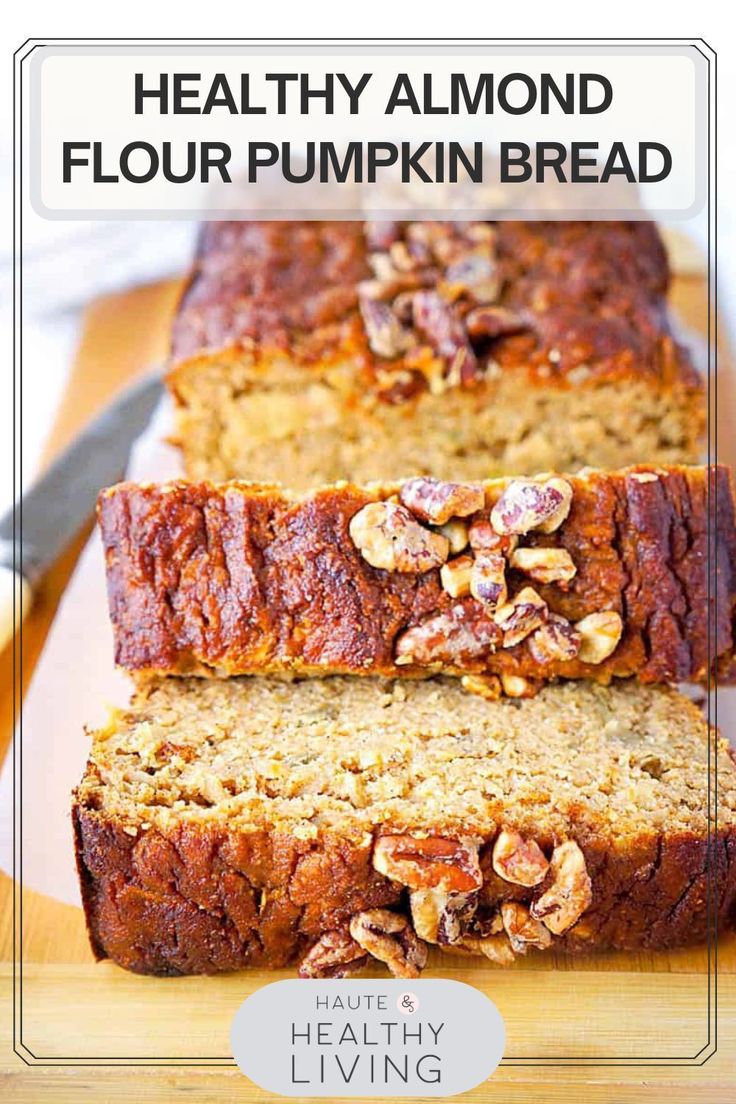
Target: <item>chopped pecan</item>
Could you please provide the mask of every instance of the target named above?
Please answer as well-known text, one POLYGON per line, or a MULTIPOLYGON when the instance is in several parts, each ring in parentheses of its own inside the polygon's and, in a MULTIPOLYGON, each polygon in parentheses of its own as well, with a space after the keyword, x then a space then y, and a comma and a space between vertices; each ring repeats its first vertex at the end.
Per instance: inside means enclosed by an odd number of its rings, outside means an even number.
POLYGON ((443 589, 454 598, 461 597, 470 592, 470 584, 474 561, 470 555, 463 555, 449 561, 440 568, 440 577, 443 589))
POLYGON ((477 368, 477 362, 468 341, 463 324, 454 314, 450 305, 435 291, 424 290, 416 293, 413 300, 413 319, 415 328, 426 338, 439 355, 451 361, 459 350, 465 350, 467 357, 466 372, 471 375, 477 368))
POLYGON ((519 643, 547 620, 548 612, 547 604, 532 587, 524 587, 510 602, 498 607, 494 615, 494 620, 503 633, 503 645, 506 649, 519 643))
POLYGON ((511 554, 509 563, 511 567, 522 572, 538 582, 545 584, 556 582, 566 582, 573 578, 576 573, 576 567, 568 551, 561 548, 529 547, 518 548, 511 554))
POLYGON ((407 918, 401 914, 378 908, 358 913, 350 920, 350 935, 371 956, 385 963, 394 976, 404 978, 417 978, 426 963, 427 957, 427 945, 418 939, 407 918))
POLYGON ((562 934, 575 924, 592 902, 592 885, 587 870, 584 856, 578 844, 571 839, 555 847, 550 864, 549 873, 551 884, 531 905, 531 915, 542 921, 553 934, 562 934))
POLYGON ((468 539, 472 549, 476 552, 497 551, 508 555, 516 548, 519 538, 515 535, 502 535, 497 533, 487 518, 477 518, 471 524, 468 531, 468 539))
POLYGON ((533 658, 540 664, 562 661, 569 661, 575 659, 580 650, 582 637, 576 628, 565 618, 559 615, 550 613, 547 622, 528 637, 528 647, 533 658))
POLYGON ((506 560, 500 552, 477 553, 472 568, 470 580, 470 593, 491 610, 506 602, 508 595, 505 577, 506 560))
POLYGON ((420 267, 432 264, 432 255, 426 244, 418 241, 409 241, 399 240, 391 244, 389 248, 389 255, 392 263, 397 270, 404 272, 410 272, 420 267))
POLYGON ((493 339, 510 334, 517 333, 529 327, 529 323, 519 314, 505 308, 497 306, 483 306, 473 309, 466 317, 465 322, 469 335, 473 338, 484 338, 493 339))
POLYGON ((492 853, 492 864, 494 870, 504 881, 529 887, 541 884, 549 868, 549 862, 536 841, 532 839, 526 839, 517 831, 510 829, 502 829, 497 836, 492 853))
POLYGON ((531 698, 537 695, 542 683, 538 680, 532 680, 525 677, 506 672, 502 672, 500 677, 503 692, 506 697, 513 698, 531 698))
POLYGON ((521 903, 514 901, 508 901, 501 904, 501 913, 504 927, 513 951, 523 955, 530 946, 545 950, 551 945, 552 939, 550 932, 544 924, 531 915, 528 909, 521 903))
POLYGON ((572 503, 573 493, 571 485, 563 478, 555 476, 545 481, 545 487, 551 492, 558 493, 561 497, 561 501, 558 507, 553 511, 549 517, 538 526, 538 530, 546 535, 555 532, 568 517, 572 503))
POLYGON ((499 534, 513 534, 522 535, 534 529, 544 532, 551 532, 558 528, 569 512, 573 490, 565 480, 554 477, 546 480, 514 480, 507 486, 491 511, 490 519, 493 527, 499 534))
POLYGON ((466 675, 461 678, 461 687, 469 693, 485 698, 487 700, 499 700, 502 690, 502 683, 500 678, 494 675, 466 675))
POLYGON ((437 889, 445 892, 468 893, 481 887, 482 879, 478 857, 478 847, 472 840, 464 839, 460 840, 437 837, 424 838, 407 835, 388 835, 377 838, 373 852, 373 866, 381 874, 411 889, 437 889))
POLYGON ((451 299, 467 293, 474 302, 481 304, 493 303, 498 297, 501 287, 501 283, 491 247, 489 243, 480 243, 469 248, 467 252, 461 253, 446 267, 441 287, 451 299))
POLYGON ((399 274, 393 264, 389 253, 382 251, 378 251, 369 254, 367 259, 375 277, 378 281, 387 282, 393 281, 399 274))
POLYGON ((341 978, 351 976, 364 968, 368 961, 368 955, 346 930, 334 930, 325 933, 303 958, 298 969, 299 976, 306 978, 341 978))
POLYGON ((580 634, 581 642, 578 657, 582 662, 594 664, 598 664, 610 656, 616 648, 621 638, 623 630, 623 623, 620 615, 613 610, 590 614, 574 624, 575 630, 580 634))
POLYGON ((504 930, 500 912, 496 905, 484 905, 479 902, 472 916, 467 922, 467 935, 478 938, 485 938, 491 935, 498 934, 504 930))
POLYGON ((477 893, 466 894, 450 893, 435 889, 413 891, 410 895, 410 904, 413 927, 418 937, 429 943, 445 945, 458 942, 461 938, 464 927, 471 921, 477 906, 477 893))
POLYGON ((458 519, 453 519, 439 527, 439 531, 448 539, 451 553, 455 555, 464 551, 468 544, 469 537, 467 524, 463 521, 458 519))
POLYGON ((417 289, 400 291, 391 304, 393 312, 405 328, 410 328, 413 320, 413 299, 417 289))
POLYGON ((379 356, 389 359, 396 358, 409 349, 415 342, 413 334, 402 325, 398 317, 389 306, 377 298, 361 295, 359 303, 370 347, 379 356))
POLYGON ((482 509, 484 502, 484 492, 482 487, 477 484, 446 482, 429 477, 418 477, 407 481, 402 484, 399 497, 402 503, 416 516, 435 525, 442 525, 454 517, 465 517, 482 509))
POLYGON ((493 651, 502 640, 502 632, 485 609, 472 599, 465 598, 441 613, 431 616, 419 624, 406 630, 396 639, 395 660, 397 665, 414 663, 421 666, 436 664, 459 665, 470 660, 477 659, 493 651))
POLYGON ((449 553, 449 544, 445 537, 420 525, 405 507, 391 502, 378 502, 368 504, 355 514, 349 525, 350 536, 363 557, 371 566, 390 571, 419 574, 440 566, 446 561, 449 553))

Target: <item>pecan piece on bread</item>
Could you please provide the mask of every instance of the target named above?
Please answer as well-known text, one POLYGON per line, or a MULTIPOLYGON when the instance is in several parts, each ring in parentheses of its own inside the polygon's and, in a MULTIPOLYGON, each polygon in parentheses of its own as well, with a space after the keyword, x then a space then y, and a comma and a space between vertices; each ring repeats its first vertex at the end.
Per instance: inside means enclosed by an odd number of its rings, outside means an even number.
POLYGON ((581 634, 567 619, 559 615, 550 613, 547 622, 535 631, 528 639, 528 646, 531 654, 535 661, 541 664, 572 660, 579 654, 582 640, 581 634))
POLYGON ((623 631, 623 622, 621 617, 617 612, 609 610, 590 614, 579 621, 574 626, 581 639, 578 657, 582 662, 597 664, 602 662, 611 655, 616 648, 621 638, 623 631))
POLYGON ((520 332, 530 327, 528 321, 521 315, 506 308, 495 306, 486 305, 477 307, 469 312, 465 319, 466 327, 471 338, 484 338, 492 340, 499 337, 520 332))
MULTIPOLYGON (((360 307, 370 347, 377 355, 391 360, 406 352, 414 343, 414 338, 410 330, 406 329, 389 305, 381 301, 378 297, 379 285, 373 280, 375 298, 362 295, 360 299, 360 307)), ((393 289, 389 288, 387 294, 393 289)))
POLYGON ((553 532, 566 518, 572 502, 572 489, 569 483, 557 476, 544 480, 528 480, 516 479, 509 483, 492 509, 490 518, 493 528, 500 534, 510 534, 523 535, 534 529, 547 533, 553 532))
POLYGON ((496 302, 501 288, 501 283, 490 243, 479 243, 466 251, 458 254, 445 270, 443 279, 440 285, 440 291, 448 298, 454 300, 466 294, 473 302, 484 305, 496 302))
POLYGON ((479 517, 473 520, 468 531, 468 540, 474 552, 478 553, 494 551, 508 555, 516 548, 518 541, 518 536, 511 534, 498 534, 488 518, 479 517))
POLYGON ((457 943, 462 937, 464 927, 471 921, 477 906, 477 892, 467 894, 449 893, 436 889, 414 890, 410 895, 410 906, 413 926, 417 935, 428 943, 446 945, 457 943))
POLYGON ((480 658, 494 650, 503 640, 503 633, 485 609, 471 598, 465 598, 441 613, 431 616, 418 624, 407 629, 397 637, 395 648, 395 661, 396 665, 415 664, 421 666, 430 666, 435 663, 452 665, 459 664, 480 658))
POLYGON ((368 954, 351 936, 347 930, 336 929, 325 933, 310 949, 299 964, 298 971, 299 976, 305 978, 342 978, 351 976, 362 970, 368 962, 368 954))
POLYGON ((541 849, 535 840, 525 838, 517 831, 510 829, 502 829, 495 840, 492 853, 492 865, 494 870, 504 881, 528 887, 535 886, 541 883, 545 877, 549 868, 549 862, 541 849))
POLYGON ((448 539, 450 551, 453 555, 457 555, 465 550, 468 544, 468 526, 466 522, 459 519, 454 518, 439 527, 439 531, 448 539))
POLYGON ((470 594, 490 609, 495 609, 506 602, 508 595, 505 576, 506 560, 500 552, 490 551, 477 553, 473 564, 470 577, 470 594))
POLYGON ((548 616, 548 608, 546 603, 532 587, 524 587, 511 601, 498 607, 494 615, 494 621, 503 633, 503 646, 508 649, 519 643, 546 621, 548 616))
POLYGON ((497 700, 501 697, 503 689, 501 677, 493 675, 482 675, 466 675, 461 677, 461 685, 463 689, 470 693, 489 700, 497 700))
POLYGON ((411 889, 435 889, 450 892, 468 893, 481 887, 482 879, 478 856, 478 846, 474 841, 466 839, 450 839, 442 837, 415 837, 408 835, 384 835, 376 840, 373 852, 373 866, 379 873, 411 889))
POLYGON ((549 870, 550 885, 531 905, 531 915, 542 921, 550 931, 556 934, 562 934, 575 924, 592 902, 592 886, 582 850, 574 840, 568 840, 554 848, 549 870))
POLYGON ((377 908, 358 913, 350 920, 350 934, 357 944, 371 956, 385 963, 394 976, 404 978, 417 978, 427 961, 427 946, 415 934, 406 916, 386 909, 377 908))
POLYGON ((545 584, 556 582, 566 582, 572 579, 576 573, 576 567, 568 551, 561 548, 529 547, 522 547, 515 550, 511 553, 509 564, 511 568, 518 570, 538 582, 545 584))
POLYGON ((351 538, 365 560, 375 568, 404 573, 422 573, 441 566, 449 556, 449 545, 447 538, 420 525, 405 507, 391 502, 374 502, 365 506, 354 515, 349 524, 349 530, 351 538))
POLYGON ((430 289, 416 292, 413 301, 413 320, 415 329, 423 336, 437 353, 449 362, 453 362, 458 355, 462 353, 462 370, 460 378, 461 382, 467 378, 474 375, 477 370, 477 361, 468 339, 463 323, 453 312, 452 306, 437 292, 430 289))
POLYGON ((541 686, 541 680, 528 679, 522 676, 516 675, 509 672, 502 672, 500 676, 503 694, 507 697, 512 698, 531 698, 536 696, 541 686))
POLYGON ((466 517, 483 508, 484 502, 484 490, 479 484, 445 482, 431 477, 417 477, 402 484, 399 497, 401 502, 418 518, 436 525, 442 525, 454 518, 466 517))
POLYGON ((532 916, 527 908, 519 902, 513 901, 508 901, 501 904, 501 912, 504 929, 514 952, 522 954, 531 946, 541 949, 546 949, 551 945, 552 937, 550 932, 541 921, 532 916))
POLYGON ((462 597, 470 593, 471 577, 475 561, 468 555, 461 555, 445 563, 440 570, 440 579, 444 591, 454 598, 462 597))

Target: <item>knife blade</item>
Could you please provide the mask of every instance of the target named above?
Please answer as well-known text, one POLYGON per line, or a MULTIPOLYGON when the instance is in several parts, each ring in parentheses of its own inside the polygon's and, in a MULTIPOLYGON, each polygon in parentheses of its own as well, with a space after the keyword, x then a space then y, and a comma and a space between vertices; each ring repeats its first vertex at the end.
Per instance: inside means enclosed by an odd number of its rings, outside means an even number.
POLYGON ((79 531, 92 512, 100 488, 118 481, 124 473, 132 443, 148 423, 163 389, 161 376, 148 376, 125 392, 89 423, 73 442, 19 501, 0 521, 0 650, 12 635, 14 593, 17 613, 24 613, 34 586, 79 531))

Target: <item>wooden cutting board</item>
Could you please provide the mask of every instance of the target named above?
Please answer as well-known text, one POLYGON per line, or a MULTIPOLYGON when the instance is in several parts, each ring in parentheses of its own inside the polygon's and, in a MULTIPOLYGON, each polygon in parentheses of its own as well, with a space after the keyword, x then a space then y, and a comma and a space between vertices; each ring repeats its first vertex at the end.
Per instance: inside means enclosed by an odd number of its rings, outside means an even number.
MULTIPOLYGON (((13 910, 12 882, 0 875, 0 972, 5 1090, 12 1100, 168 1101, 184 1093, 197 1102, 242 1099, 253 1101, 276 1099, 245 1080, 231 1064, 228 1039, 231 1016, 246 995, 268 981, 291 974, 254 971, 216 978, 152 979, 133 976, 108 963, 95 964, 88 947, 81 911, 28 891, 13 910), (13 996, 17 1047, 24 1057, 13 1054, 10 1027, 13 996), (13 938, 23 969, 13 975, 13 938)), ((690 1101, 725 1102, 736 1098, 736 936, 721 939, 717 955, 702 948, 657 954, 608 955, 577 961, 532 956, 506 971, 465 959, 431 958, 427 976, 437 972, 480 987, 498 1004, 507 1024, 507 1059, 491 1080, 466 1096, 471 1101, 690 1101)), ((165 356, 169 322, 179 284, 170 282, 99 300, 89 308, 73 372, 46 452, 46 461, 122 386, 165 356)), ((28 681, 85 534, 49 574, 24 630, 24 683, 28 681)), ((679 277, 672 292, 676 310, 686 325, 704 335, 707 327, 707 296, 702 276, 679 277)), ((0 738, 3 753, 10 739, 13 717, 13 670, 10 650, 0 656, 0 738)), ((720 412, 734 409, 726 375, 719 396, 720 412)), ((16 671, 17 698, 23 690, 16 671)))

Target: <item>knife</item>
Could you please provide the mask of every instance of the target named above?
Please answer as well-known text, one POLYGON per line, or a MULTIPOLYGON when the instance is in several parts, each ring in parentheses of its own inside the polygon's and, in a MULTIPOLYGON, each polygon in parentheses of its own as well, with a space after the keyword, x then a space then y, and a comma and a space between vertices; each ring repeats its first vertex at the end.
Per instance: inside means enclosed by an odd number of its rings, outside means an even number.
POLYGON ((99 489, 119 480, 124 473, 132 443, 148 423, 163 389, 161 376, 148 377, 126 391, 93 420, 24 496, 0 521, 0 651, 7 644, 30 606, 34 587, 92 514, 99 489))

